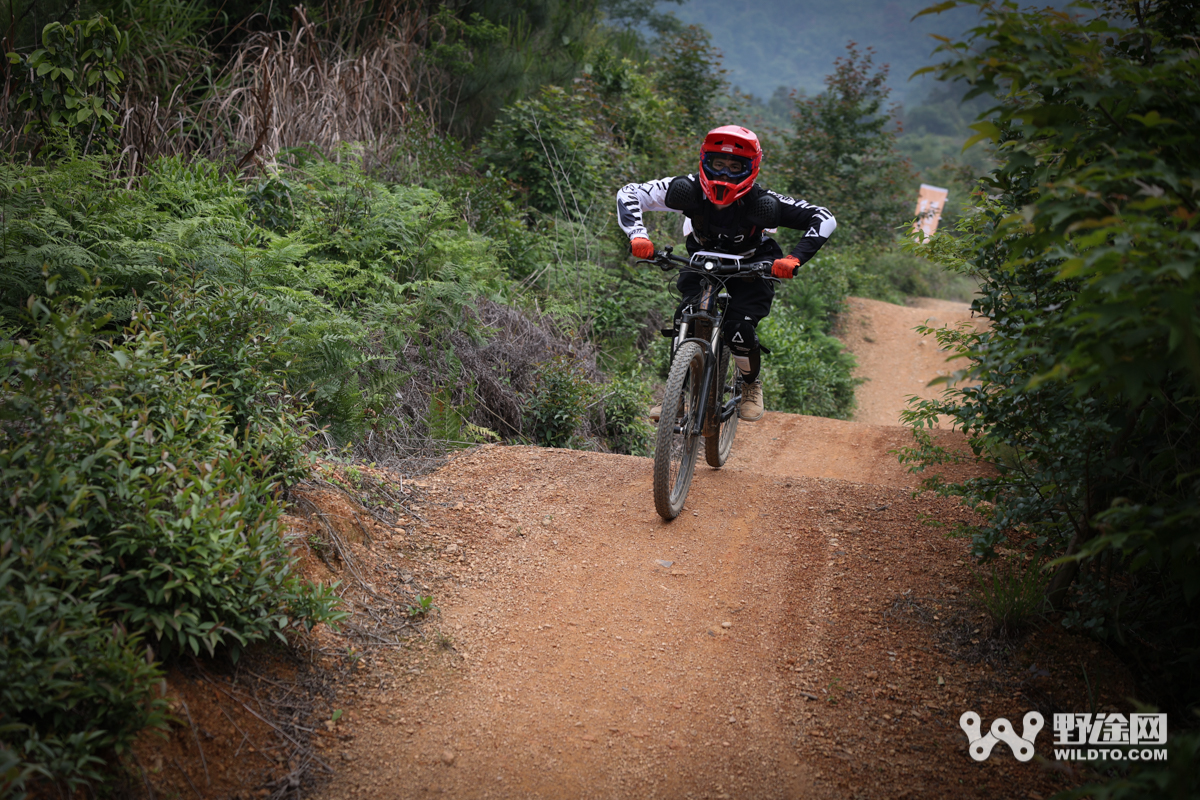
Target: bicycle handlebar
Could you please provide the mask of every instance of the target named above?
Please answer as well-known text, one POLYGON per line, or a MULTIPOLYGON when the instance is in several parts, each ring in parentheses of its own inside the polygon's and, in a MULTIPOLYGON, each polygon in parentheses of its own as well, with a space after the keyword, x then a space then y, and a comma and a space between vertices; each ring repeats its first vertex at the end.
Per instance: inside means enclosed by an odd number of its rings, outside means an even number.
POLYGON ((698 266, 693 259, 686 259, 672 254, 672 247, 667 247, 662 251, 656 252, 651 259, 639 259, 637 263, 644 263, 657 265, 664 271, 675 269, 706 275, 715 275, 723 277, 746 276, 757 276, 773 281, 780 281, 771 274, 773 264, 773 260, 748 263, 721 263, 716 260, 705 261, 703 266, 698 266))

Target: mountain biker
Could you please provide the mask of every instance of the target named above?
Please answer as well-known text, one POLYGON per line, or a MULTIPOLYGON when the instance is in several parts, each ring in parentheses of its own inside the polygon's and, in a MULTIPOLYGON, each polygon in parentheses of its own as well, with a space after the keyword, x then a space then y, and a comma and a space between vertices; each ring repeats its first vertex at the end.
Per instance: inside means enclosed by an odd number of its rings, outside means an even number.
MULTIPOLYGON (((636 258, 651 258, 655 251, 642 220, 644 211, 673 211, 685 215, 686 246, 690 255, 700 250, 745 256, 749 262, 773 259, 772 276, 783 279, 795 278, 798 268, 812 258, 837 227, 835 219, 827 209, 768 190, 755 183, 763 155, 757 135, 742 126, 726 125, 711 130, 703 139, 698 173, 624 185, 617 193, 618 223, 631 241, 631 253, 636 258), (806 231, 797 244, 786 257, 778 243, 767 234, 780 226, 806 231)), ((757 276, 727 281, 729 298, 724 335, 744 383, 738 417, 749 422, 760 420, 764 412, 760 374, 760 347, 756 334, 757 324, 769 314, 774 294, 774 284, 757 276)), ((682 272, 676 282, 683 298, 674 316, 677 330, 684 311, 701 298, 700 276, 682 272)), ((651 418, 656 418, 659 408, 651 409, 651 418)))

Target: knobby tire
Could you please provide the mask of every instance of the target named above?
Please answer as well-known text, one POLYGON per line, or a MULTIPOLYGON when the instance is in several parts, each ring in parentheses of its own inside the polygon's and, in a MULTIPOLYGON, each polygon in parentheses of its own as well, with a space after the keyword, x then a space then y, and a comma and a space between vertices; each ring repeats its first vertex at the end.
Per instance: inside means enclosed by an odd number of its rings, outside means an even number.
POLYGON ((700 436, 691 434, 699 404, 704 365, 704 352, 698 343, 686 342, 677 350, 669 372, 656 437, 653 487, 656 510, 663 519, 669 521, 677 517, 683 507, 694 472, 700 436))

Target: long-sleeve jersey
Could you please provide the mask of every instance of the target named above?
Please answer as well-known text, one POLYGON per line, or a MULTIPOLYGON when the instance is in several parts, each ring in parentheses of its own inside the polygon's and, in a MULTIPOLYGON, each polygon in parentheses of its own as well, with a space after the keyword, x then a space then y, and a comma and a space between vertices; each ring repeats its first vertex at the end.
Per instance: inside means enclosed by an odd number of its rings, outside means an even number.
POLYGON ((703 249, 734 254, 749 254, 765 241, 767 231, 781 226, 806 231, 791 253, 803 264, 810 259, 836 229, 836 221, 828 209, 762 188, 757 184, 744 196, 726 208, 719 208, 705 197, 695 174, 624 185, 617 193, 618 223, 630 239, 647 236, 642 214, 646 211, 670 211, 684 214, 691 222, 693 243, 689 237, 689 250, 703 249))

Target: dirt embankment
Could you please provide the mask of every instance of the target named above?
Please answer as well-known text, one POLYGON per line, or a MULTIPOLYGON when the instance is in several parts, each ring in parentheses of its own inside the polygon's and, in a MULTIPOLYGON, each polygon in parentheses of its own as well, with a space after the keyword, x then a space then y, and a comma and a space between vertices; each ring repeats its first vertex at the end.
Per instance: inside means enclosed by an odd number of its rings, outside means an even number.
MULTIPOLYGON (((525 447, 482 447, 459 455, 423 482, 421 502, 397 528, 374 530, 372 548, 355 544, 360 569, 378 598, 430 595, 438 607, 423 635, 396 649, 371 648, 331 704, 343 711, 311 732, 312 752, 326 774, 316 798, 744 798, 1047 797, 1073 777, 1039 762, 1020 763, 1000 747, 983 764, 969 760, 958 718, 966 710, 1018 720, 1028 709, 1088 709, 1081 668, 1102 688, 1094 700, 1102 709, 1131 691, 1112 657, 1049 626, 1018 642, 996 642, 968 593, 973 574, 965 542, 945 535, 968 514, 951 501, 913 495, 914 479, 898 466, 891 451, 908 441, 895 422, 904 400, 947 366, 935 343, 917 344, 906 331, 931 313, 854 300, 846 338, 867 375, 859 421, 843 422, 769 413, 759 423, 741 425, 730 462, 721 471, 699 466, 684 513, 668 524, 654 514, 649 459, 525 447)), ((935 314, 950 324, 952 309, 938 305, 935 314)))

